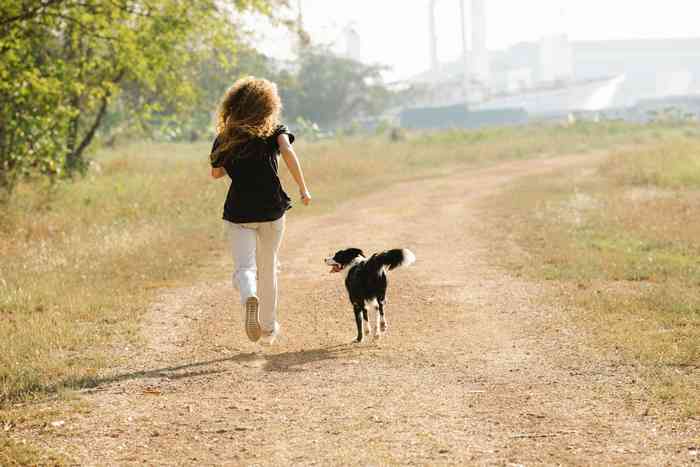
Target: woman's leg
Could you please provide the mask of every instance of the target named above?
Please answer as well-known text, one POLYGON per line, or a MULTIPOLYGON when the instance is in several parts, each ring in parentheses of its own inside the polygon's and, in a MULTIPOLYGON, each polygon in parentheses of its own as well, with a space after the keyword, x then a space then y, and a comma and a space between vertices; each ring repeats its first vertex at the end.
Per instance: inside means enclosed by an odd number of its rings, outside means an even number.
POLYGON ((258 296, 256 278, 257 271, 256 260, 256 231, 253 225, 247 227, 242 224, 228 223, 230 234, 232 252, 234 261, 233 286, 240 291, 241 303, 245 303, 249 297, 258 296))
POLYGON ((262 332, 271 332, 275 329, 277 301, 277 257, 283 236, 285 225, 285 215, 280 218, 273 222, 260 223, 258 229, 258 246, 257 255, 258 277, 258 286, 260 305, 260 318, 262 332))

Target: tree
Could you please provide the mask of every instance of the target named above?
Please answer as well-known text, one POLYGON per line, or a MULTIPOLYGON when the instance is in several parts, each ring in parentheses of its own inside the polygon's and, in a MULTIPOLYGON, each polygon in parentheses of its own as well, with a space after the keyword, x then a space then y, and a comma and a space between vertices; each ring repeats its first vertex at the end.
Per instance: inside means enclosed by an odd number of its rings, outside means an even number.
POLYGON ((193 96, 186 101, 165 96, 156 89, 148 90, 135 83, 128 82, 124 83, 119 99, 114 102, 109 113, 109 131, 114 127, 141 132, 156 139, 181 140, 194 140, 213 131, 213 113, 223 93, 239 76, 250 75, 274 78, 274 74, 271 60, 248 45, 240 42, 236 50, 209 48, 201 54, 193 55, 187 67, 192 85, 193 96), (131 111, 146 106, 152 111, 131 111))
POLYGON ((237 34, 241 11, 256 11, 266 15, 273 15, 273 6, 287 4, 284 0, 85 0, 0 0, 2 11, 0 15, 0 188, 10 190, 19 175, 35 173, 53 176, 78 172, 85 168, 85 152, 105 119, 109 105, 123 89, 130 89, 130 115, 148 116, 165 108, 175 113, 184 113, 199 96, 197 68, 204 58, 217 60, 221 67, 229 67, 241 41, 237 34))
POLYGON ((363 64, 349 59, 337 56, 325 49, 309 49, 301 55, 298 73, 282 72, 278 78, 287 116, 292 118, 301 117, 330 126, 341 125, 357 117, 376 115, 384 111, 391 101, 391 93, 383 83, 381 76, 384 67, 363 64))

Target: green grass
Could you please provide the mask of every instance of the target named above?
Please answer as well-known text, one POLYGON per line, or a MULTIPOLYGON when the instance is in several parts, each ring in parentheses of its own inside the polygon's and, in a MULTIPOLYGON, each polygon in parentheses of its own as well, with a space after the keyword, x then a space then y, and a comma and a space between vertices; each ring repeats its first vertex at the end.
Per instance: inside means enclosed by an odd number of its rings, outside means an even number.
POLYGON ((504 258, 506 264, 531 278, 555 281, 562 287, 561 297, 571 301, 578 311, 578 321, 597 337, 603 348, 621 355, 629 363, 640 366, 651 383, 652 391, 658 401, 676 409, 675 413, 685 417, 697 417, 700 413, 700 379, 697 375, 700 358, 700 245, 697 241, 700 236, 700 141, 681 135, 674 135, 663 144, 616 152, 594 170, 527 179, 511 191, 491 201, 514 226, 512 237, 529 255, 527 263, 518 258, 504 258))
MULTIPOLYGON (((100 371, 115 361, 106 354, 110 343, 138 343, 137 323, 158 289, 195 280, 212 273, 204 267, 225 252, 221 214, 227 183, 208 178, 209 142, 189 145, 138 143, 98 153, 87 177, 46 187, 38 182, 21 184, 11 202, 0 207, 0 389, 0 414, 16 403, 94 384, 100 371)), ((509 160, 578 153, 616 146, 648 144, 683 130, 674 128, 611 124, 582 124, 569 127, 541 126, 413 134, 404 141, 391 143, 386 137, 350 137, 296 145, 315 203, 308 209, 294 208, 290 216, 313 215, 333 210, 343 200, 403 180, 446 175, 457 168, 478 166, 509 160)), ((282 176, 292 198, 298 198, 284 167, 282 176)))

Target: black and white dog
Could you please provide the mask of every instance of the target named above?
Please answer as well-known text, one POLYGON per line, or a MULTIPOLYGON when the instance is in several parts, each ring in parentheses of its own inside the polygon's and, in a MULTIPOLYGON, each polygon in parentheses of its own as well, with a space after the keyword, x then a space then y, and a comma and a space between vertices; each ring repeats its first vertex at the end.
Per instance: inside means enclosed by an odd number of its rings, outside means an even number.
POLYGON ((325 258, 325 263, 332 267, 331 273, 344 271, 346 277, 345 283, 354 311, 357 328, 357 342, 362 342, 365 336, 372 334, 368 316, 368 306, 377 309, 376 318, 375 337, 379 338, 387 329, 384 307, 386 301, 387 279, 387 271, 392 270, 400 266, 408 266, 414 263, 416 259, 415 255, 408 249, 394 249, 372 255, 368 260, 361 249, 354 248, 337 251, 333 256, 325 258), (363 328, 363 317, 365 327, 363 328))

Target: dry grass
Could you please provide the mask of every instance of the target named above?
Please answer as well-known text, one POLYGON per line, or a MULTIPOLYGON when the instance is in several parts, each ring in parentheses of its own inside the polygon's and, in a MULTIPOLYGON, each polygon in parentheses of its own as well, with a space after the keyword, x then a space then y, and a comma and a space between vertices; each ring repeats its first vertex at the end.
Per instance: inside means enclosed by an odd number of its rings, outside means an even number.
POLYGON ((647 377, 657 401, 675 409, 672 413, 684 417, 700 416, 700 283, 700 247, 697 242, 700 235, 700 168, 698 157, 700 142, 680 136, 660 145, 615 153, 597 169, 576 174, 564 173, 545 179, 529 179, 498 200, 502 213, 514 227, 513 239, 530 255, 527 262, 510 259, 510 266, 534 277, 557 281, 562 287, 562 296, 568 297, 579 311, 579 321, 600 340, 606 350, 620 354, 624 361, 638 366, 647 377))
POLYGON ((620 184, 644 187, 652 187, 664 189, 677 189, 700 188, 700 157, 698 157, 698 147, 696 138, 680 138, 667 144, 659 145, 647 149, 641 152, 625 152, 610 160, 602 169, 605 174, 620 184))
MULTIPOLYGON (((100 370, 115 363, 108 360, 110 345, 137 345, 137 322, 157 289, 203 275, 201 267, 223 253, 220 215, 227 184, 208 179, 207 156, 210 144, 172 145, 143 143, 96 155, 97 163, 86 178, 49 187, 32 184, 22 185, 12 203, 1 207, 0 250, 3 254, 0 266, 0 412, 18 402, 60 393, 66 389, 92 386, 100 370)), ((316 202, 310 210, 294 209, 292 215, 311 215, 332 209, 346 198, 401 180, 442 175, 457 167, 493 163, 499 161, 574 153, 616 145, 641 144, 659 139, 679 130, 618 124, 602 125, 580 125, 568 128, 539 126, 466 132, 462 131, 413 135, 405 141, 390 143, 386 137, 352 138, 297 145, 316 202)))
MULTIPOLYGON (((55 427, 51 423, 60 423, 62 419, 60 414, 56 410, 41 406, 36 406, 29 404, 23 404, 0 411, 0 465, 6 467, 35 465, 48 466, 57 466, 72 465, 63 455, 43 451, 38 449, 25 439, 16 440, 5 436, 17 427, 30 430, 37 433, 62 429, 62 427, 55 427)), ((76 413, 84 410, 84 404, 75 401, 72 405, 76 413)))
POLYGON ((210 254, 212 238, 217 238, 215 225, 221 188, 209 183, 203 170, 193 173, 199 154, 195 148, 133 146, 101 159, 101 174, 95 173, 73 184, 54 187, 48 192, 23 187, 12 205, 7 207, 5 233, 0 239, 0 247, 5 254, 0 276, 0 399, 12 401, 30 395, 56 391, 64 386, 81 386, 88 384, 105 362, 98 348, 108 341, 129 342, 136 318, 142 310, 150 289, 156 288, 179 276, 210 254), (152 152, 159 156, 148 158, 142 156, 152 152))
MULTIPOLYGON (((37 460, 41 458, 41 453, 33 447, 14 442, 8 438, 4 438, 0 437, 0 465, 7 467, 11 467, 33 465, 37 465, 37 460)), ((48 463, 48 465, 60 465, 59 461, 58 460, 48 463)))

